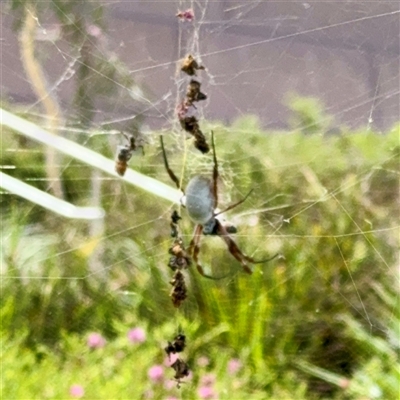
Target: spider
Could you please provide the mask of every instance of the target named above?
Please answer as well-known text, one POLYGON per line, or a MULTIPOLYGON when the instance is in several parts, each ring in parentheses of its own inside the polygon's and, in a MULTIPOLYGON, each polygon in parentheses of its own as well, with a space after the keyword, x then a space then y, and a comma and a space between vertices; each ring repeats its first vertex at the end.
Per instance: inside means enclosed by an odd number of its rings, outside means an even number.
POLYGON ((196 225, 193 238, 190 243, 189 248, 189 254, 192 254, 193 259, 200 274, 207 278, 216 279, 216 278, 206 275, 203 268, 199 262, 200 242, 202 234, 209 235, 220 236, 225 242, 229 251, 241 264, 246 273, 251 274, 252 271, 248 264, 255 264, 268 262, 278 256, 278 254, 264 260, 256 260, 244 254, 229 234, 237 231, 231 227, 224 226, 219 220, 217 216, 236 207, 244 202, 252 192, 252 190, 241 200, 229 206, 222 211, 216 212, 218 205, 218 179, 219 177, 217 160, 215 148, 214 135, 211 131, 211 135, 213 154, 213 170, 212 179, 198 175, 194 176, 189 182, 185 190, 182 189, 178 179, 172 170, 169 166, 164 146, 163 137, 160 135, 160 140, 163 154, 164 164, 168 174, 171 179, 176 185, 186 196, 186 208, 190 218, 196 225))

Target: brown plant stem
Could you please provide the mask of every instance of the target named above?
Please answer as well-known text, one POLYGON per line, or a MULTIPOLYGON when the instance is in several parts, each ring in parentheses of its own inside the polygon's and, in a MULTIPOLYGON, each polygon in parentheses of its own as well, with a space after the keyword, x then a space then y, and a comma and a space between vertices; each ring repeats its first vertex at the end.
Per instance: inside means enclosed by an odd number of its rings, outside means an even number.
MULTIPOLYGON (((35 56, 35 33, 37 22, 36 10, 33 5, 27 5, 25 11, 24 19, 21 31, 19 37, 21 59, 32 88, 38 99, 43 105, 48 123, 48 129, 52 134, 57 134, 57 130, 60 126, 63 119, 61 110, 57 100, 53 94, 48 89, 45 74, 39 62, 35 56)), ((60 178, 60 167, 61 155, 56 152, 53 148, 48 146, 45 153, 46 163, 46 174, 49 181, 49 190, 53 192, 56 197, 63 198, 63 193, 60 178)))

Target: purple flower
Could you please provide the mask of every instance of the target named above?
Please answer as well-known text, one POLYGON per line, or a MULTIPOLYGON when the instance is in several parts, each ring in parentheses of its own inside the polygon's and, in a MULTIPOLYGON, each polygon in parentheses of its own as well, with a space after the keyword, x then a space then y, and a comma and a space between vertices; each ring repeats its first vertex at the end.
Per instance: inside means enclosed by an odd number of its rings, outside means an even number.
POLYGON ((198 389, 198 396, 202 399, 211 399, 215 398, 215 394, 214 389, 208 386, 203 386, 198 389))
POLYGON ((129 340, 133 343, 141 343, 145 342, 146 338, 146 334, 145 330, 139 327, 132 329, 127 334, 129 340))
POLYGON ((84 396, 84 388, 80 385, 72 385, 70 388, 70 395, 75 398, 80 398, 84 396))
POLYGON ((154 382, 160 382, 163 380, 164 376, 164 369, 162 365, 153 365, 148 371, 148 377, 154 382))
POLYGON ((106 342, 106 341, 101 334, 97 333, 90 333, 87 340, 87 345, 91 348, 101 348, 105 346, 106 342))
POLYGON ((242 366, 242 362, 238 359, 231 359, 228 363, 227 369, 229 374, 233 375, 237 373, 241 368, 242 366))

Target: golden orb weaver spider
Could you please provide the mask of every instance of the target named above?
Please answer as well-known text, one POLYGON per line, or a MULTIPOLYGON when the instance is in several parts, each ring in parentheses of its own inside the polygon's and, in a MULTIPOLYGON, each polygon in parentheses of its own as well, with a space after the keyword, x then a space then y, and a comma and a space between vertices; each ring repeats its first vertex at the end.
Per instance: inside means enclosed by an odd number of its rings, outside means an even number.
POLYGON ((256 260, 244 254, 229 234, 236 231, 228 228, 219 221, 217 216, 230 210, 240 205, 246 200, 253 190, 251 190, 244 198, 221 211, 216 212, 218 205, 218 177, 219 179, 218 165, 215 148, 214 133, 211 132, 212 147, 213 153, 213 170, 212 179, 199 175, 194 176, 189 182, 185 190, 181 188, 179 181, 177 177, 169 166, 162 136, 160 136, 161 147, 163 154, 164 163, 167 173, 178 189, 182 191, 186 197, 186 202, 185 207, 191 220, 196 223, 194 234, 189 246, 188 253, 192 255, 198 271, 202 276, 212 279, 217 279, 206 274, 198 259, 200 248, 201 235, 213 235, 220 236, 225 242, 229 251, 241 264, 246 273, 251 274, 252 272, 248 264, 255 264, 266 263, 279 255, 277 254, 265 260, 256 260))

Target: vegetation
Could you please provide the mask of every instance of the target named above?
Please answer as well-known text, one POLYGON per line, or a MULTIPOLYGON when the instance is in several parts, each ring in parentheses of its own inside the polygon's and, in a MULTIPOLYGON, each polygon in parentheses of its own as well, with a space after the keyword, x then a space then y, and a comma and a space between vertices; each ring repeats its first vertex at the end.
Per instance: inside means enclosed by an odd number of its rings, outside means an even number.
MULTIPOLYGON (((400 341, 399 272, 399 125, 383 135, 370 131, 331 127, 333 119, 325 113, 320 100, 290 96, 289 107, 292 111, 290 132, 264 132, 255 116, 242 118, 230 126, 202 121, 202 132, 214 131, 221 176, 220 209, 253 191, 245 203, 225 216, 239 228, 235 239, 244 252, 261 260, 279 252, 282 256, 269 263, 255 266, 253 275, 245 275, 220 238, 203 237, 200 257, 209 274, 229 277, 214 281, 201 277, 193 267, 185 272, 189 296, 178 311, 169 299, 171 271, 168 267, 171 211, 177 207, 125 185, 120 179, 102 179, 98 173, 68 157, 56 158, 55 153, 2 127, 1 164, 17 167, 6 172, 45 191, 56 181, 53 191, 76 205, 89 205, 94 198, 91 184, 102 182, 100 204, 106 211, 104 236, 93 235, 87 222, 65 220, 9 194, 0 197, 1 225, 0 333, 1 337, 1 399, 193 399, 396 399, 400 385, 399 345, 400 341), (178 389, 164 347, 180 331, 188 338, 184 354, 192 373, 178 389)), ((28 81, 44 109, 31 108, 35 117, 52 122, 48 128, 55 134, 63 134, 109 157, 114 157, 116 142, 110 143, 109 136, 122 130, 137 135, 147 103, 143 103, 145 88, 139 88, 125 65, 107 40, 105 11, 102 4, 69 0, 45 2, 13 0, 9 2, 20 41, 20 50, 28 81), (39 54, 47 54, 49 43, 34 41, 41 15, 51 15, 61 29, 55 32, 71 59, 77 83, 69 105, 61 105, 48 84, 39 54), (110 121, 118 108, 138 117, 132 120, 103 124, 99 135, 90 130, 95 124, 95 111, 110 121)), ((211 174, 213 160, 196 152, 181 136, 163 131, 171 167, 187 182, 191 174, 211 174)), ((169 184, 159 146, 153 144, 129 161, 132 168, 169 184)), ((182 208, 180 225, 186 245, 192 236, 193 226, 182 208)), ((154 143, 158 143, 158 132, 153 132, 154 143)), ((70 79, 64 72, 59 81, 70 79)))
MULTIPOLYGON (((201 260, 214 276, 229 274, 227 279, 211 281, 200 276, 194 268, 189 269, 189 296, 178 312, 169 299, 171 272, 168 268, 169 220, 172 206, 115 180, 104 181, 102 204, 107 213, 104 238, 88 238, 86 223, 64 220, 13 197, 1 202, 2 226, 1 334, 2 338, 3 399, 60 399, 79 397, 91 399, 192 398, 310 399, 325 398, 348 399, 397 399, 400 382, 399 347, 398 261, 396 250, 398 246, 399 158, 398 127, 384 135, 364 131, 350 132, 345 129, 338 135, 305 134, 305 126, 294 126, 292 133, 263 132, 255 118, 247 117, 226 128, 214 123, 203 131, 214 130, 221 171, 221 207, 238 199, 253 188, 251 198, 228 215, 238 227, 237 242, 246 253, 262 259, 278 252, 284 256, 268 264, 255 266, 253 275, 244 275, 219 238, 202 238, 201 260), (188 344, 186 353, 193 376, 178 389, 169 380, 173 375, 172 369, 165 369, 165 345, 181 329, 186 333, 188 344), (100 274, 90 270, 90 258, 100 247, 102 251, 100 274), (126 334, 134 327, 143 327, 146 337, 142 342, 129 339, 126 334), (89 341, 93 331, 105 339, 94 344, 89 341)), ((185 183, 194 171, 211 174, 211 160, 179 145, 169 136, 166 141, 170 164, 178 174, 185 166, 185 183)), ((77 167, 73 161, 64 160, 63 185, 74 204, 86 204, 90 194, 87 183, 90 173, 77 167)), ((155 145, 146 147, 146 156, 132 159, 132 167, 168 183, 159 148, 155 145)), ((35 177, 46 177, 46 170, 39 165, 37 152, 27 152, 22 161, 17 152, 3 161, 31 170, 35 177)), ((182 210, 181 227, 186 244, 190 239, 193 225, 182 210)), ((40 145, 19 142, 18 147, 40 150, 40 145)), ((98 146, 105 155, 112 155, 105 141, 98 146)), ((6 145, 11 147, 18 139, 11 134, 6 145)), ((17 168, 14 173, 18 177, 22 169, 17 168)))

